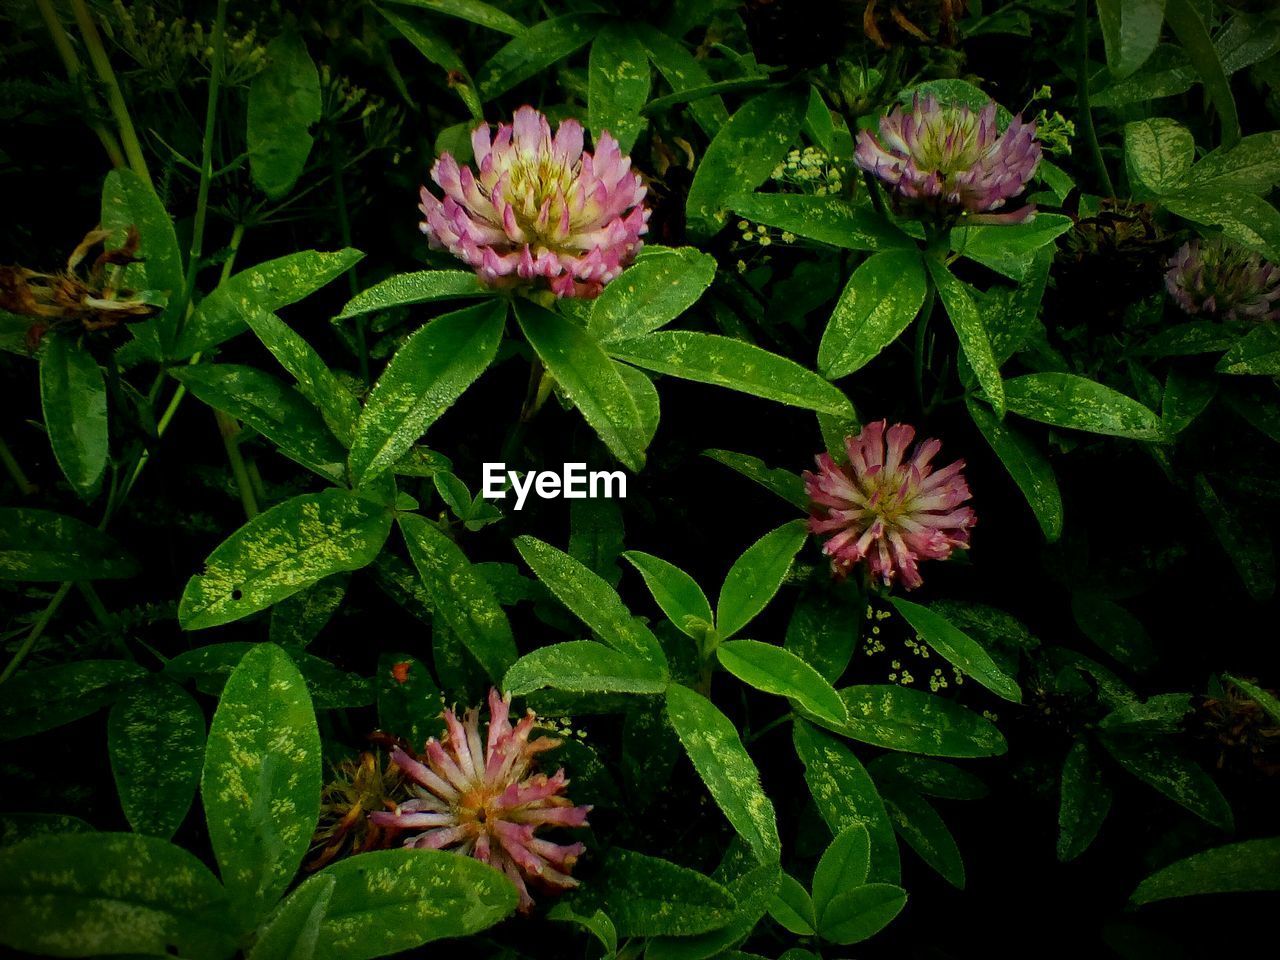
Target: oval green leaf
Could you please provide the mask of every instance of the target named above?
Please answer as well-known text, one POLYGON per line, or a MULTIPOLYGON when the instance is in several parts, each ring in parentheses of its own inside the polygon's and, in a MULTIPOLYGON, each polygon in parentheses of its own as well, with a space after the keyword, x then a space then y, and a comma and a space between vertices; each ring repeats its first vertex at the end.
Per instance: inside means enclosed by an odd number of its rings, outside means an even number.
POLYGON ((1015 703, 1021 703, 1021 691, 1015 680, 1004 673, 982 646, 940 614, 922 605, 896 597, 891 597, 890 602, 925 642, 944 658, 983 686, 1005 699, 1015 703))
POLYGON ((809 713, 833 725, 843 724, 847 719, 847 713, 839 694, 814 668, 784 648, 752 640, 737 640, 720 644, 716 651, 720 664, 734 676, 758 690, 792 699, 809 713))

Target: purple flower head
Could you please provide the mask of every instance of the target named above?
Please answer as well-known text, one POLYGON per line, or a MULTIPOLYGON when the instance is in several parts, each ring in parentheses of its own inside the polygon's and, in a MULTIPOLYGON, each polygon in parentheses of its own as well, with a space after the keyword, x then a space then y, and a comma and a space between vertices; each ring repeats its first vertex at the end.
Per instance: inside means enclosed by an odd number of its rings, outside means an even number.
POLYGON ((568 874, 585 848, 580 842, 563 846, 534 835, 543 827, 585 827, 590 806, 575 806, 562 795, 568 783, 562 768, 551 777, 535 772, 537 754, 560 745, 560 741, 546 736, 529 741, 537 719, 531 710, 513 727, 509 721, 510 700, 491 690, 488 699, 490 718, 485 738, 481 738, 478 709, 468 709, 460 722, 452 709, 443 711, 446 731, 442 742, 432 738, 425 745, 425 764, 396 747, 391 758, 408 779, 414 797, 391 810, 370 813, 370 820, 378 826, 417 831, 403 842, 409 848, 450 849, 485 862, 505 873, 519 892, 519 909, 526 913, 533 905, 525 880, 553 889, 569 889, 578 883, 568 874))
POLYGON ((509 286, 524 284, 545 286, 557 296, 593 298, 636 257, 651 213, 643 203, 647 188, 607 131, 599 134, 595 154, 583 150, 583 128, 576 119, 562 121, 553 137, 547 117, 528 105, 516 111, 512 124, 500 124, 493 139, 487 124, 476 128, 471 135, 476 170, 459 164, 448 152, 439 156, 430 175, 444 193, 443 201, 422 187, 420 208, 426 219, 420 224, 433 249, 445 249, 472 267, 487 284, 509 286))
POLYGON ((909 111, 900 106, 879 120, 879 137, 866 130, 858 134, 855 158, 858 165, 882 181, 902 207, 915 213, 951 218, 965 213, 969 223, 1021 223, 1035 211, 1030 205, 1008 214, 989 214, 1023 192, 1043 156, 1034 125, 1015 116, 1002 134, 997 129, 996 104, 991 100, 977 113, 964 106, 942 106, 933 94, 922 99, 916 95, 909 111))
POLYGON ((831 534, 823 548, 837 577, 846 576, 857 563, 866 560, 872 574, 888 587, 898 577, 909 590, 923 583, 917 567, 920 559, 947 559, 955 547, 969 548, 969 530, 977 523, 974 511, 963 503, 971 498, 960 460, 936 470, 930 464, 942 446, 939 440, 927 439, 909 450, 916 431, 911 425, 896 424, 889 428, 884 420, 866 425, 859 434, 845 439, 849 465, 839 465, 825 452, 816 457, 818 471, 802 475, 811 502, 809 528, 814 534, 831 534))
POLYGON ((1166 289, 1187 314, 1214 316, 1233 321, 1280 321, 1280 267, 1263 259, 1259 254, 1216 238, 1208 241, 1196 239, 1184 244, 1168 262, 1165 277, 1166 289))

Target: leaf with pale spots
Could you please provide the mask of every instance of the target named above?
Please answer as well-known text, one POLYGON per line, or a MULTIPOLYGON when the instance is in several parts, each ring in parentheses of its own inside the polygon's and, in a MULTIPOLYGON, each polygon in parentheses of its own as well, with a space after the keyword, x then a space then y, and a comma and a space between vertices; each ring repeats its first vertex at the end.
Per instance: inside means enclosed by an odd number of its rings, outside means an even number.
POLYGON ((206 560, 204 571, 189 580, 179 605, 179 621, 184 629, 195 630, 235 621, 267 607, 332 574, 362 568, 375 558, 389 533, 392 519, 390 510, 341 488, 296 496, 255 517, 225 540, 206 560))
POLYGON ((765 692, 790 698, 807 712, 835 725, 845 722, 847 715, 844 704, 839 695, 819 672, 795 654, 781 647, 753 640, 734 640, 719 645, 715 651, 722 667, 748 685, 765 692))
POLYGON ((907 250, 915 255, 911 239, 870 206, 855 207, 845 197, 778 193, 752 193, 737 198, 731 202, 731 208, 739 216, 747 220, 842 249, 859 250, 907 250))
POLYGON ((714 257, 689 247, 672 249, 645 247, 645 256, 610 283, 592 305, 588 325, 589 332, 602 341, 616 340, 643 336, 671 322, 693 306, 714 279, 716 268, 714 257))
POLYGON ((0 847, 7 847, 31 838, 54 834, 95 832, 93 826, 78 817, 65 814, 43 813, 0 813, 0 847))
POLYGON ((648 97, 651 80, 650 66, 645 48, 629 26, 621 23, 605 25, 592 44, 588 67, 588 124, 597 144, 602 132, 607 131, 616 139, 623 154, 627 154, 646 124, 640 113, 648 97))
POLYGON ((1155 413, 1137 401, 1107 386, 1074 374, 1058 372, 1044 372, 1024 375, 1005 382, 1003 386, 1004 398, 1009 412, 1054 426, 1119 437, 1157 441, 1164 438, 1162 425, 1155 413))
POLYGON ((727 884, 730 893, 738 903, 728 923, 720 929, 690 937, 659 938, 649 941, 644 960, 705 960, 724 956, 726 951, 746 938, 768 910, 778 888, 783 874, 778 864, 769 862, 756 865, 727 884))
POLYGON ((1038 447, 1007 423, 996 418, 990 410, 971 398, 966 398, 966 405, 972 419, 1021 492, 1034 513, 1047 541, 1055 542, 1061 537, 1063 524, 1063 508, 1061 495, 1053 468, 1047 457, 1038 447))
POLYGON ((1015 703, 1021 703, 1021 691, 1015 680, 1004 673, 987 652, 985 648, 935 610, 894 596, 890 601, 896 610, 928 645, 953 665, 998 696, 1015 703))
POLYGON ((112 579, 132 576, 137 570, 137 564, 115 541, 97 529, 75 518, 44 510, 6 507, 0 509, 0 580, 48 581, 112 579))
POLYGON ((1063 862, 1071 861, 1081 855, 1091 845, 1111 809, 1112 791, 1105 781, 1093 749, 1085 738, 1076 738, 1064 761, 1060 780, 1059 830, 1056 848, 1058 859, 1063 862))
POLYGON ((504 691, 514 696, 521 696, 546 687, 570 692, 598 693, 658 694, 665 690, 668 682, 664 671, 654 663, 624 654, 595 641, 576 640, 559 643, 539 648, 520 658, 506 673, 503 683, 504 691))
POLYGON ((233 671, 224 688, 209 731, 201 788, 210 839, 239 930, 251 930, 264 918, 289 885, 309 845, 319 816, 322 780, 320 739, 315 716, 303 677, 281 648, 268 642, 251 648, 233 671))
POLYGON ((205 714, 190 693, 163 676, 130 686, 109 712, 107 728, 108 752, 124 816, 136 832, 170 839, 186 817, 200 779, 205 743, 205 714))
POLYGON ((1138 905, 1174 898, 1217 893, 1272 892, 1280 890, 1280 837, 1243 841, 1207 850, 1174 862, 1144 879, 1130 897, 1131 903, 1138 905))
POLYGON ((851 717, 841 732, 853 739, 889 749, 935 756, 958 757, 981 757, 1001 755, 1008 749, 1005 740, 996 726, 984 717, 955 702, 936 695, 894 684, 849 686, 840 691, 851 717))
POLYGON ((601 22, 598 15, 580 12, 575 14, 543 20, 514 37, 477 71, 480 97, 485 100, 493 99, 553 66, 558 62, 574 53, 591 41, 601 22))
POLYGON ((143 668, 134 663, 118 660, 82 660, 19 673, 5 683, 0 701, 0 742, 32 735, 72 722, 116 701, 124 691, 147 675, 143 668))
POLYGON ((678 567, 656 556, 640 551, 626 551, 623 555, 639 571, 655 600, 670 622, 689 637, 701 641, 713 627, 714 615, 703 591, 690 575, 678 567))
POLYGON ((206 867, 192 854, 159 838, 117 833, 82 833, 39 836, 0 851, 0 943, 24 953, 63 957, 77 957, 113 954, 175 955, 194 960, 225 960, 235 952, 226 893, 206 867))
POLYGON ((908 784, 893 777, 887 777, 879 786, 888 813, 897 833, 916 853, 927 864, 950 884, 960 890, 965 888, 965 870, 959 849, 952 834, 934 807, 908 784))
POLYGON ((1100 738, 1103 745, 1115 761, 1136 777, 1205 821, 1224 831, 1231 831, 1234 821, 1232 810, 1215 782, 1203 768, 1161 740, 1147 740, 1134 735, 1105 735, 1100 738))
POLYGON ((369 960, 398 953, 440 939, 470 936, 495 924, 513 912, 518 898, 513 885, 498 871, 474 859, 448 851, 397 849, 365 853, 339 860, 303 883, 286 899, 249 956, 249 960, 285 960, 292 957, 294 931, 307 936, 310 923, 316 924, 311 960, 369 960))
POLYGON ((336 319, 347 319, 380 310, 442 300, 488 296, 493 293, 472 272, 456 270, 428 270, 392 276, 359 293, 344 306, 336 319))
POLYGON ((903 333, 919 313, 927 292, 927 281, 920 255, 916 250, 895 250, 875 254, 862 263, 853 273, 842 292, 821 340, 817 361, 825 376, 835 380, 857 371, 876 357, 903 333))
POLYGON ((746 549, 733 565, 726 576, 717 602, 716 621, 717 634, 722 639, 727 639, 737 633, 763 611, 779 590, 808 535, 804 520, 794 520, 770 531, 746 549))
POLYGON ((781 854, 774 807, 764 792, 754 763, 744 747, 732 722, 701 694, 679 684, 674 684, 667 690, 667 715, 690 759, 714 799, 735 829, 761 862, 777 861, 781 854))
POLYGON ((618 937, 693 936, 721 928, 729 922, 736 906, 735 898, 724 887, 702 874, 666 860, 615 847, 604 860, 601 875, 574 898, 573 907, 578 913, 591 913, 600 908, 613 920, 618 937))
MULTIPOLYGON (((793 739, 797 754, 804 766, 804 775, 819 813, 838 839, 851 827, 860 826, 867 830, 870 846, 870 865, 863 879, 896 883, 900 878, 899 852, 893 829, 879 792, 863 765, 845 744, 802 720, 796 720, 793 731, 793 739)), ((815 876, 815 897, 819 891, 815 876)))
POLYGON ((65 333, 46 337, 39 364, 40 397, 45 426, 56 462, 76 493, 87 502, 93 500, 100 490, 108 458, 108 405, 106 383, 101 368, 81 340, 65 333))

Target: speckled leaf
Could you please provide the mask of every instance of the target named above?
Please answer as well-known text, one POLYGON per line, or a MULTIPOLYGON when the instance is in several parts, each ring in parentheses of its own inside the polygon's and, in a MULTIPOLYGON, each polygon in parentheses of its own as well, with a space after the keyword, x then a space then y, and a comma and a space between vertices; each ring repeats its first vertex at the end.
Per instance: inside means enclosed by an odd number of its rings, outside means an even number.
POLYGON ((975 301, 973 288, 954 276, 943 262, 930 257, 925 261, 940 298, 959 340, 962 351, 986 397, 1000 419, 1005 413, 1005 388, 999 372, 999 363, 994 354, 989 334, 975 301))
POLYGON ((646 246, 646 255, 607 286, 592 305, 588 327, 590 333, 601 341, 635 338, 654 331, 677 318, 695 303, 713 280, 717 267, 714 258, 691 247, 663 250, 651 253, 646 246))
POLYGON ((344 482, 346 452, 328 428, 318 411, 296 390, 277 379, 253 367, 236 364, 199 364, 170 369, 170 374, 203 402, 251 426, 277 447, 281 453, 333 483, 344 482))
POLYGON ((0 742, 27 736, 72 722, 114 702, 124 691, 147 675, 143 668, 131 662, 116 660, 81 660, 18 673, 5 683, 0 701, 0 742))
POLYGON ((350 575, 344 572, 326 577, 274 605, 271 612, 269 634, 270 641, 286 647, 302 648, 310 644, 331 619, 345 598, 350 575))
POLYGON ((1157 657, 1151 638, 1143 625, 1133 614, 1111 599, 1090 591, 1078 591, 1073 594, 1071 605, 1073 616, 1081 631, 1101 649, 1118 661, 1134 669, 1144 669, 1153 665, 1157 657))
POLYGON ((796 719, 793 730, 793 739, 797 754, 804 766, 804 776, 819 813, 833 834, 838 836, 852 826, 860 825, 868 832, 870 843, 870 866, 867 878, 874 881, 895 882, 901 877, 898 847, 892 826, 876 786, 859 760, 845 744, 803 720, 796 719))
POLYGON ((1207 850, 1175 862, 1145 878, 1130 897, 1132 903, 1138 905, 1174 898, 1207 894, 1273 891, 1280 890, 1280 837, 1248 840, 1207 850))
POLYGON ((602 910, 595 910, 593 914, 587 915, 576 912, 570 903, 562 900, 554 905, 547 913, 547 919, 572 923, 591 933, 600 942, 604 949, 601 960, 613 960, 617 951, 617 933, 613 920, 602 910))
POLYGON ((322 101, 320 75, 303 41, 295 32, 286 32, 269 43, 265 50, 265 65, 253 78, 248 92, 246 138, 251 174, 254 183, 271 199, 279 199, 289 192, 303 172, 314 141, 310 128, 321 119, 322 101))
POLYGON ((0 580, 43 581, 114 579, 132 576, 137 570, 137 563, 114 541, 96 528, 74 518, 39 509, 0 507, 0 580))
POLYGON ((909 784, 914 790, 922 795, 945 799, 971 800, 986 797, 989 791, 985 783, 975 775, 950 763, 916 755, 895 753, 885 753, 871 761, 867 766, 879 783, 882 778, 894 778, 909 784))
POLYGON ((506 315, 506 302, 499 301, 475 306, 438 317, 412 335, 399 348, 374 387, 359 418, 352 443, 350 461, 353 483, 360 484, 391 468, 427 430, 490 365, 501 341, 506 315))
POLYGON ((391 0, 391 2, 431 11, 442 15, 467 21, 512 36, 519 36, 528 29, 519 21, 503 10, 481 0, 391 0))
POLYGON ((378 662, 376 682, 377 715, 379 728, 404 738, 415 747, 423 743, 429 737, 443 735, 443 724, 438 715, 444 707, 444 697, 431 674, 428 665, 411 654, 390 652, 381 654, 378 662))
POLYGON ((905 890, 893 884, 870 883, 841 893, 834 898, 819 918, 819 934, 824 940, 843 945, 860 942, 873 936, 890 923, 905 906, 907 895, 905 890))
POLYGON ((849 665, 858 640, 863 619, 857 612, 865 609, 865 601, 856 587, 847 582, 833 585, 832 591, 816 590, 806 594, 798 601, 787 624, 784 647, 811 665, 831 684, 837 682, 849 665))
POLYGON ((786 697, 796 702, 807 712, 831 724, 840 725, 848 719, 841 697, 816 670, 793 653, 781 647, 752 640, 734 640, 719 645, 715 650, 721 666, 748 685, 765 692, 786 697))
POLYGON ((166 308, 160 316, 140 323, 129 323, 129 331, 157 359, 171 346, 175 328, 175 310, 180 307, 185 280, 183 261, 172 218, 151 186, 127 168, 117 168, 109 173, 104 182, 101 201, 100 221, 102 228, 114 231, 108 243, 115 247, 123 244, 128 226, 136 227, 139 238, 138 254, 142 261, 125 267, 121 279, 122 286, 130 289, 148 292, 149 299, 161 297, 168 301, 166 308))
POLYGON ((513 912, 518 898, 512 884, 498 871, 471 858, 448 851, 395 849, 365 853, 339 860, 304 882, 282 905, 265 935, 270 952, 250 954, 250 960, 277 960, 291 955, 274 949, 286 947, 291 929, 305 929, 312 916, 320 916, 312 960, 370 960, 398 953, 439 939, 471 936, 495 924, 513 912), (326 906, 319 910, 330 885, 326 906))
POLYGON ((925 606, 897 597, 890 597, 890 603, 928 645, 944 658, 980 684, 999 696, 1015 703, 1021 703, 1021 691, 1015 680, 1003 672, 983 647, 939 613, 925 606))
POLYGON ((302 885, 285 899, 270 920, 260 929, 252 946, 246 956, 246 960, 314 960, 320 937, 321 926, 326 918, 337 880, 334 875, 326 873, 302 885))
POLYGON ((1131 185, 1137 193, 1146 197, 1159 196, 1176 188, 1186 178, 1195 155, 1194 137, 1185 126, 1169 118, 1157 117, 1126 123, 1124 147, 1125 165, 1131 185))
POLYGON ((1116 762, 1138 778, 1200 818, 1224 831, 1231 831, 1234 819, 1230 806, 1214 781, 1200 766, 1171 747, 1166 741, 1146 740, 1130 736, 1102 736, 1101 742, 1116 762))
POLYGON ((1261 708, 1263 712, 1267 714, 1275 724, 1280 725, 1280 699, 1271 693, 1255 684, 1236 676, 1224 675, 1226 679, 1239 688, 1261 708))
POLYGON ((167 839, 173 835, 186 817, 200 778, 205 742, 205 716, 199 705, 187 691, 162 676, 130 686, 112 708, 108 718, 107 733, 110 762, 122 808, 134 831, 167 839))
POLYGON ((951 247, 968 258, 1020 283, 1034 270, 1037 254, 1047 246, 1052 253, 1054 239, 1073 228, 1072 218, 1063 215, 1037 212, 1029 221, 1019 224, 985 225, 956 228, 951 235, 951 247))
POLYGON ((1165 207, 1177 215, 1198 224, 1220 227, 1227 237, 1245 246, 1261 251, 1267 259, 1274 261, 1280 258, 1280 211, 1260 197, 1244 191, 1210 187, 1184 191, 1166 196, 1163 201, 1165 207))
POLYGON ((599 16, 591 13, 576 13, 540 21, 516 36, 498 51, 477 73, 480 94, 483 100, 491 100, 545 71, 583 47, 590 42, 601 23, 599 16))
MULTIPOLYGON (((1187 178, 1189 186, 1194 189, 1213 189, 1244 190, 1264 194, 1280 181, 1280 131, 1269 131, 1244 137, 1233 147, 1221 147, 1208 154, 1195 164, 1187 178)), ((1240 18, 1237 23, 1246 24, 1245 30, 1257 30, 1258 23, 1240 18)))
MULTIPOLYGON (((372 686, 365 678, 340 670, 327 661, 295 648, 287 652, 305 679, 308 691, 316 708, 325 709, 366 705, 373 702, 372 686)), ((230 675, 243 657, 255 644, 247 642, 228 642, 198 647, 179 654, 166 663, 165 672, 177 680, 193 679, 199 692, 212 696, 220 696, 230 675)))
POLYGON ((807 106, 807 97, 797 90, 782 89, 765 92, 747 101, 715 135, 697 166, 686 203, 687 229, 692 240, 706 240, 719 231, 726 222, 726 210, 737 197, 752 190, 767 177, 795 140, 807 106))
POLYGON ((601 908, 613 919, 618 937, 691 936, 717 929, 728 923, 737 902, 724 887, 700 873, 662 859, 614 847, 603 860, 601 875, 574 900, 580 913, 601 908))
POLYGON ((765 863, 756 865, 728 883, 729 893, 738 901, 728 923, 720 929, 695 936, 659 938, 650 941, 646 949, 645 960, 703 960, 732 957, 728 950, 745 940, 766 913, 778 887, 782 872, 777 863, 765 863))
POLYGON ((763 791, 755 764, 745 749, 732 722, 707 699, 689 688, 674 684, 667 691, 667 714, 690 759, 716 802, 760 862, 777 861, 780 855, 780 844, 773 805, 763 791))
POLYGON ((584 640, 573 640, 541 647, 520 658, 507 672, 502 682, 502 689, 516 697, 547 687, 568 692, 592 693, 659 694, 667 688, 666 674, 653 663, 626 655, 600 643, 584 640))
POLYGON ((815 915, 820 915, 842 891, 866 884, 870 873, 871 859, 871 839, 866 826, 861 823, 853 823, 839 831, 822 855, 813 873, 813 908, 815 915))
POLYGON ((714 618, 709 602, 701 588, 691 576, 678 567, 656 556, 640 551, 628 551, 623 555, 638 570, 655 600, 670 622, 689 637, 701 642, 708 631, 713 628, 714 618))
POLYGON ((812 936, 816 929, 816 918, 814 904, 809 894, 801 883, 785 872, 780 879, 778 888, 769 906, 769 915, 788 931, 799 936, 812 936))
POLYGON ((388 509, 342 489, 332 489, 289 499, 254 518, 225 540, 206 560, 203 573, 190 578, 179 605, 179 620, 184 629, 195 630, 231 622, 274 604, 322 578, 338 572, 359 569, 372 562, 388 536, 392 517, 388 509))
POLYGON ((209 731, 201 788, 210 839, 239 929, 249 930, 263 919, 289 885, 307 849, 318 818, 322 780, 320 739, 311 702, 302 676, 280 647, 266 642, 249 649, 225 685, 209 731))
POLYGON ((781 193, 752 193, 739 196, 730 201, 731 210, 741 218, 804 238, 844 249, 857 250, 914 250, 913 240, 869 206, 854 206, 844 197, 781 193))
POLYGON ((610 355, 649 370, 703 383, 720 386, 794 406, 832 414, 852 414, 852 405, 840 390, 815 373, 791 360, 736 338, 693 331, 657 331, 643 337, 606 343, 610 355))
POLYGON ((46 336, 39 360, 40 394, 44 420, 55 458, 63 474, 77 494, 84 500, 92 500, 100 490, 109 452, 107 392, 102 370, 80 340, 70 335, 58 334, 46 336))
MULTIPOLYGON (((375 6, 379 13, 430 62, 441 69, 440 79, 459 95, 474 120, 484 121, 483 109, 475 84, 465 63, 450 41, 427 25, 422 18, 411 18, 392 8, 375 6)), ((506 15, 495 10, 494 14, 506 15)), ((408 0, 397 0, 404 3, 408 0)))
MULTIPOLYGON (((1230 82, 1211 36, 1202 6, 1192 0, 1164 0, 1164 18, 1181 48, 1186 54, 1204 86, 1206 95, 1215 108, 1221 124, 1221 140, 1224 145, 1231 146, 1240 140, 1240 121, 1230 82)), ((1128 0, 1129 4, 1149 6, 1162 0, 1128 0)))
POLYGON ((959 849, 950 831, 933 806, 905 783, 892 778, 879 784, 886 809, 897 833, 924 862, 953 886, 962 891, 965 887, 965 870, 959 849))
POLYGON ((1029 374, 1006 381, 1004 385, 1004 394, 1009 411, 1039 422, 1094 433, 1136 439, 1159 441, 1163 436, 1163 431, 1158 417, 1146 406, 1104 385, 1074 374, 1057 372, 1029 374))
POLYGON ((93 826, 80 818, 71 815, 50 813, 19 813, 0 813, 0 848, 7 847, 32 838, 58 834, 95 832, 93 826))
MULTIPOLYGON (((633 26, 645 47, 653 64, 676 93, 690 93, 711 86, 712 81, 703 64, 682 42, 646 23, 634 22, 633 26)), ((713 137, 728 120, 728 113, 720 96, 714 95, 694 99, 689 106, 689 113, 706 134, 713 137)))
POLYGON ((999 421, 985 406, 968 397, 966 403, 970 416, 1017 486, 1033 511, 1047 541, 1053 543, 1061 537, 1063 526, 1063 508, 1061 495, 1053 468, 1048 459, 1034 444, 1004 421, 999 421))
POLYGON ((431 522, 416 514, 401 514, 397 519, 414 564, 429 595, 435 613, 476 659, 493 682, 498 682, 518 657, 509 622, 487 581, 477 573, 460 547, 431 522))
POLYGON ((296 390, 316 408, 335 437, 345 445, 349 445, 360 410, 359 402, 351 391, 346 389, 308 342, 273 313, 251 312, 245 316, 248 324, 264 345, 296 381, 296 390))
POLYGON ((1165 0, 1098 0, 1097 5, 1099 19, 1101 23, 1107 64, 1112 75, 1119 79, 1130 76, 1144 63, 1154 50, 1158 42, 1163 22, 1165 0))
POLYGON ((958 757, 980 757, 1001 755, 1008 749, 1004 737, 992 723, 977 713, 951 700, 919 690, 890 684, 849 686, 841 691, 851 718, 842 731, 853 739, 890 749, 935 756, 958 757))
POLYGON ((1110 811, 1113 792, 1105 782, 1092 748, 1086 739, 1078 737, 1065 757, 1061 775, 1057 856, 1060 861, 1066 862, 1077 858, 1090 846, 1110 811))
POLYGON ((855 372, 873 359, 902 333, 917 315, 925 298, 928 283, 919 253, 914 250, 896 250, 875 254, 864 261, 853 273, 841 294, 822 337, 818 353, 818 364, 825 377, 836 379, 855 372))
POLYGON ((603 641, 621 653, 664 666, 665 657, 654 634, 626 608, 615 590, 596 574, 567 554, 544 542, 529 536, 520 536, 514 541, 523 558, 541 582, 603 641))
POLYGON ((723 640, 730 638, 744 627, 768 605, 786 577, 795 558, 808 536, 807 526, 803 520, 793 520, 766 534, 749 547, 735 562, 726 576, 717 602, 716 621, 717 634, 723 640))
POLYGON ((588 125, 597 144, 603 131, 607 131, 616 139, 623 154, 629 153, 638 135, 644 128, 645 122, 639 113, 648 98, 651 79, 647 52, 633 30, 623 23, 610 23, 597 34, 591 48, 588 69, 588 125))
POLYGON ((521 329, 550 374, 610 450, 623 464, 636 471, 643 467, 646 447, 653 433, 626 381, 594 338, 571 320, 527 301, 523 301, 516 305, 516 313, 521 329))
POLYGON ((754 481, 800 509, 807 510, 808 500, 803 481, 799 475, 782 468, 771 468, 763 461, 751 455, 720 449, 708 449, 702 454, 723 464, 754 481))
POLYGON ((175 955, 192 960, 224 960, 235 952, 226 894, 217 880, 194 855, 159 838, 119 833, 84 833, 43 836, 0 850, 0 942, 22 952, 61 957, 79 957, 112 954, 175 955))
POLYGON ((487 296, 492 294, 492 290, 483 285, 474 272, 451 270, 429 270, 392 276, 359 293, 343 307, 336 319, 346 319, 372 312, 397 307, 441 300, 487 296))
POLYGON ((308 296, 345 272, 363 256, 360 251, 348 248, 334 252, 303 251, 262 263, 233 275, 202 300, 184 326, 171 359, 186 359, 196 352, 207 350, 242 332, 248 325, 248 316, 255 313, 273 313, 308 296))
POLYGON ((1235 375, 1280 376, 1280 334, 1269 324, 1256 326, 1245 335, 1235 340, 1216 366, 1217 372, 1235 375))

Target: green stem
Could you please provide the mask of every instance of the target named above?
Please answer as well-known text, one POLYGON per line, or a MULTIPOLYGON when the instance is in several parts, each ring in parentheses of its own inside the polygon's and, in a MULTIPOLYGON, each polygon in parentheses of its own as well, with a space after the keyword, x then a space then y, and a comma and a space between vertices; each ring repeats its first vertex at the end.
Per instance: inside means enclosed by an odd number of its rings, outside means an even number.
MULTIPOLYGON (((73 84, 78 85, 83 68, 66 32, 50 0, 35 0, 48 29, 55 47, 64 64, 69 78, 73 84)), ((118 141, 108 128, 98 120, 91 120, 88 125, 98 137, 113 166, 117 168, 126 166, 126 160, 118 141)), ((96 111, 95 98, 86 92, 86 99, 90 101, 90 109, 96 111)))
POLYGON ((153 186, 148 167, 122 92, 111 65, 100 34, 84 0, 71 0, 72 9, 91 61, 98 76, 106 88, 108 105, 118 127, 125 155, 133 172, 147 184, 153 186))
POLYGON ((79 581, 75 585, 99 623, 105 626, 112 624, 112 618, 95 589, 89 581, 79 581))
MULTIPOLYGON (((186 275, 182 295, 183 299, 175 313, 177 322, 174 338, 175 345, 179 339, 188 314, 202 255, 210 185, 213 178, 212 160, 219 91, 224 67, 227 0, 218 0, 212 40, 213 50, 207 96, 205 123, 202 141, 200 173, 186 275)), ((245 227, 237 223, 232 241, 232 250, 236 249, 245 227)))
POLYGON ((243 457, 239 449, 239 439, 240 427, 233 418, 221 411, 214 410, 215 418, 219 429, 247 519, 253 519, 259 511, 250 476, 243 457))
POLYGON ((39 639, 72 587, 72 582, 63 582, 37 619, 32 628, 0 675, 0 684, 4 683, 13 675, 39 639))
POLYGON ((773 730, 787 722, 793 719, 793 715, 788 712, 773 720, 766 724, 758 730, 751 733, 746 739, 746 743, 751 744, 773 730))
POLYGON ((928 281, 925 300, 915 322, 913 357, 913 372, 916 396, 919 408, 922 414, 925 410, 924 389, 925 352, 927 327, 934 307, 936 295, 936 289, 931 277, 928 281))
POLYGON ((1077 0, 1075 14, 1076 23, 1078 108, 1080 126, 1107 197, 1115 198, 1116 192, 1102 153, 1091 113, 1089 84, 1088 29, 1088 0, 1077 0))
POLYGON ((31 483, 25 474, 19 462, 13 454, 5 441, 0 437, 0 460, 23 496, 27 496, 35 492, 37 488, 31 483))

